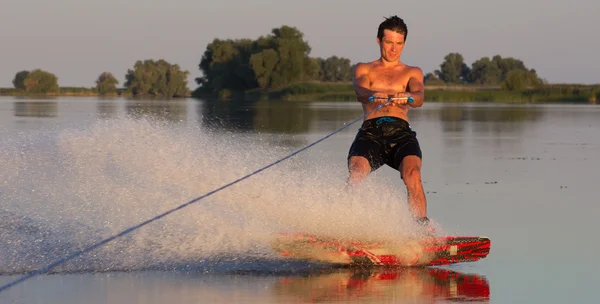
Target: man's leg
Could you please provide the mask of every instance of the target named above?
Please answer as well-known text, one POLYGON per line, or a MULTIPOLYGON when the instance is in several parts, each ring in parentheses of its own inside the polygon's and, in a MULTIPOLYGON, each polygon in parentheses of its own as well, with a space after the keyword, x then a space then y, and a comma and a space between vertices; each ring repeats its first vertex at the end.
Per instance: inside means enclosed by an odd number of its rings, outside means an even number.
POLYGON ((360 156, 351 156, 348 161, 349 176, 348 178, 347 185, 352 187, 356 186, 360 183, 369 175, 371 171, 371 167, 368 160, 364 157, 360 156))
POLYGON ((407 188, 409 206, 413 214, 416 219, 427 217, 427 208, 426 199, 421 180, 421 167, 422 161, 418 156, 412 155, 408 155, 401 160, 399 171, 401 172, 401 176, 407 188))

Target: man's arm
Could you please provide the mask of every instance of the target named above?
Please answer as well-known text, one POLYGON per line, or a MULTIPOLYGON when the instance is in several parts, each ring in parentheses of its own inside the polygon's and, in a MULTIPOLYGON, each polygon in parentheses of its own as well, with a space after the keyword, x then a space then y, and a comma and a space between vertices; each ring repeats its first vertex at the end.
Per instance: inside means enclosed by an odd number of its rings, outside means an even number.
POLYGON ((414 67, 410 78, 408 82, 408 86, 407 90, 414 99, 414 102, 407 104, 413 107, 419 107, 423 105, 424 99, 424 93, 423 74, 421 69, 417 67, 414 67))
POLYGON ((370 81, 368 77, 369 68, 368 65, 359 62, 356 66, 354 71, 353 84, 356 95, 358 101, 362 103, 369 103, 368 98, 376 92, 370 90, 370 81))

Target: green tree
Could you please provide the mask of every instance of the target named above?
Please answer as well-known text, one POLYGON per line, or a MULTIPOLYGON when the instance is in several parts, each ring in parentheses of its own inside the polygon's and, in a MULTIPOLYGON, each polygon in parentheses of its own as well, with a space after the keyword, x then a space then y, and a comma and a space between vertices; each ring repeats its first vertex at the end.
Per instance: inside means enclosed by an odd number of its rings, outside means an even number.
POLYGON ((304 70, 303 81, 323 80, 322 63, 322 59, 318 58, 306 57, 304 60, 304 70))
POLYGON ((492 61, 489 57, 484 57, 472 63, 471 72, 471 83, 482 84, 488 84, 486 85, 494 84, 498 84, 502 79, 502 72, 498 66, 496 61, 492 61))
POLYGON ((259 87, 264 89, 279 88, 291 83, 309 79, 318 72, 314 63, 309 58, 310 47, 307 42, 303 40, 303 34, 296 28, 285 25, 279 28, 274 28, 269 35, 261 36, 254 41, 249 39, 227 40, 216 39, 208 44, 200 62, 199 67, 203 76, 196 79, 201 91, 207 93, 217 93, 227 90, 243 91, 259 87))
POLYGON ((264 48, 272 48, 278 54, 278 60, 270 74, 270 84, 269 88, 280 88, 291 83, 293 83, 303 79, 304 73, 305 59, 309 54, 311 49, 307 42, 303 40, 304 34, 294 27, 284 25, 279 28, 274 28, 269 36, 260 38, 257 42, 258 46, 264 48))
POLYGON ((136 96, 147 96, 166 97, 166 98, 187 96, 189 92, 187 85, 187 81, 188 71, 182 71, 178 65, 173 65, 161 59, 157 61, 153 60, 136 61, 133 70, 129 69, 126 75, 126 79, 125 86, 128 92, 136 96))
POLYGON ((273 49, 266 49, 258 53, 254 54, 250 57, 250 65, 252 68, 259 86, 261 88, 265 89, 271 87, 272 77, 276 66, 279 60, 279 56, 277 52, 273 49))
POLYGON ((15 88, 18 89, 25 90, 25 86, 24 82, 30 72, 25 70, 17 73, 16 74, 12 82, 15 88))
POLYGON ((501 79, 502 81, 506 79, 509 72, 513 70, 520 70, 527 71, 526 67, 522 61, 511 57, 503 58, 499 55, 495 55, 492 59, 492 61, 496 63, 497 67, 500 69, 501 73, 501 79))
POLYGON ((424 75, 424 84, 431 85, 441 85, 445 84, 444 81, 443 81, 437 77, 434 73, 426 73, 428 74, 424 75))
POLYGON ((96 81, 96 88, 98 92, 100 95, 104 95, 115 94, 117 91, 116 85, 120 82, 114 77, 112 73, 108 72, 103 72, 98 78, 96 81))
POLYGON ((196 82, 202 87, 205 92, 217 92, 224 89, 241 90, 252 89, 258 87, 254 72, 249 64, 251 56, 255 53, 257 46, 256 42, 247 39, 233 40, 226 40, 214 39, 207 47, 203 55, 199 67, 204 77, 197 78, 196 82))
POLYGON ((303 39, 304 34, 294 27, 287 26, 283 26, 279 28, 273 29, 272 34, 277 44, 280 58, 279 73, 285 78, 287 83, 291 83, 300 80, 303 75, 303 66, 304 58, 309 56, 311 49, 308 43, 303 39))
POLYGON ((317 58, 311 58, 313 61, 318 67, 316 74, 316 78, 315 76, 312 80, 323 81, 325 81, 325 73, 324 69, 325 63, 325 59, 319 57, 317 58))
POLYGON ((529 71, 522 69, 513 69, 508 72, 506 78, 501 85, 504 90, 513 91, 521 91, 531 86, 537 86, 541 84, 541 82, 537 76, 534 70, 529 71))
POLYGON ((450 53, 444 57, 444 62, 440 66, 440 70, 436 70, 437 76, 443 81, 447 83, 459 83, 468 82, 470 75, 470 69, 464 62, 463 56, 459 53, 450 53))
POLYGON ((352 70, 350 60, 345 58, 335 56, 331 56, 323 61, 322 65, 323 75, 323 80, 332 82, 339 81, 350 81, 352 77, 351 72, 352 70))
POLYGON ((39 69, 35 69, 29 73, 23 82, 24 87, 26 92, 36 94, 59 93, 58 79, 55 75, 46 71, 39 69))

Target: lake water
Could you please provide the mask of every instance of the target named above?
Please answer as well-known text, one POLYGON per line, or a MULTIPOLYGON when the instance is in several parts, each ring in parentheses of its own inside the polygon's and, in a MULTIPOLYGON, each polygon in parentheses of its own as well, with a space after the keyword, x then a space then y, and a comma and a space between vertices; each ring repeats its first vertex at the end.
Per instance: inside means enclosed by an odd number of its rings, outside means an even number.
POLYGON ((426 269, 337 269, 279 259, 270 249, 269 241, 279 230, 345 235, 395 236, 409 229, 404 187, 397 172, 385 166, 371 175, 362 187, 351 194, 344 190, 347 150, 361 122, 347 125, 363 116, 358 103, 314 102, 211 102, 194 100, 162 101, 83 98, 36 99, 0 97, 0 287, 74 252, 199 197, 270 164, 336 131, 332 136, 282 162, 81 256, 0 292, 0 303, 312 303, 316 302, 415 303, 479 302, 494 303, 597 303, 597 296, 600 217, 600 106, 564 104, 510 105, 479 103, 429 103, 409 113, 412 128, 417 132, 424 155, 423 174, 429 214, 441 234, 486 235, 493 241, 489 257, 478 262, 426 269))

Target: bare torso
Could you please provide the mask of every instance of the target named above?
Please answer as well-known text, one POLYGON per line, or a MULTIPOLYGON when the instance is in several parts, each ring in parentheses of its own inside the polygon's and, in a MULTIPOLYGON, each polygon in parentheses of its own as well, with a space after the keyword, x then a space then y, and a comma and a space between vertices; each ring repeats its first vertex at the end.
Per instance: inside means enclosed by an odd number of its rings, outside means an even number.
MULTIPOLYGON (((367 63, 362 64, 368 69, 369 89, 373 91, 383 92, 390 95, 400 92, 407 92, 409 79, 416 73, 421 71, 408 65, 402 64, 396 65, 392 67, 384 67, 377 61, 367 63)), ((402 105, 394 105, 389 104, 376 111, 366 116, 365 119, 369 119, 384 116, 392 116, 401 118, 408 121, 408 112, 410 107, 406 104, 402 105)), ((369 113, 377 108, 378 104, 372 103, 362 103, 364 113, 369 113)))

